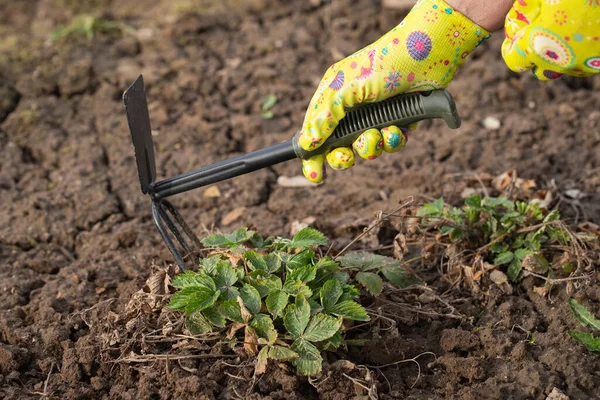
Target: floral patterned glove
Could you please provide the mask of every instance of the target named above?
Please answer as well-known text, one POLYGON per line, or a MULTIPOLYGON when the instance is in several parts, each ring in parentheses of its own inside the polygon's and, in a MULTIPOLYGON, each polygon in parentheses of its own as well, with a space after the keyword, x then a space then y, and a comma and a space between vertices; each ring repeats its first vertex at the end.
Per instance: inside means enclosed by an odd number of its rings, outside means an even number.
POLYGON ((589 76, 600 73, 600 0, 517 0, 506 18, 505 26, 506 38, 502 47, 502 54, 509 68, 514 71, 521 72, 532 69, 538 79, 545 80, 558 78, 563 74, 580 77, 589 76))
MULTIPOLYGON (((458 67, 479 44, 490 36, 489 32, 474 23, 442 0, 420 0, 401 23, 374 43, 331 66, 322 79, 309 105, 299 139, 300 146, 306 150, 314 150, 324 143, 350 108, 365 103, 377 102, 402 93, 444 88, 450 83, 458 67)), ((365 131, 353 144, 354 151, 363 159, 373 159, 385 152, 396 152, 405 146, 409 129, 391 126, 380 131, 373 129, 365 131)), ((350 147, 335 149, 326 155, 318 155, 308 160, 303 160, 303 173, 311 182, 320 183, 323 179, 325 157, 332 169, 345 169, 354 166, 354 152, 350 147)))

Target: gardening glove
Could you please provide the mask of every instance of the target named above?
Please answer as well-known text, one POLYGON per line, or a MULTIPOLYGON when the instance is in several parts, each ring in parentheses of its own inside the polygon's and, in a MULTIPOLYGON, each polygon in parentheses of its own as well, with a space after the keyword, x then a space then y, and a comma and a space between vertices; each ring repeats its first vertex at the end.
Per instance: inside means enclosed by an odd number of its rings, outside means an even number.
POLYGON ((600 72, 600 0, 517 0, 506 17, 505 26, 506 38, 503 43, 502 54, 506 63, 510 69, 516 72, 531 70, 538 79, 543 80, 555 79, 564 74, 579 77, 591 76, 600 72))
MULTIPOLYGON (((442 0, 420 0, 400 24, 371 45, 332 65, 324 75, 309 105, 299 139, 300 146, 306 150, 315 150, 326 141, 349 109, 362 104, 381 101, 398 94, 444 88, 450 83, 458 67, 481 42, 489 37, 490 33, 467 18, 442 0)), ((391 126, 380 131, 373 129, 367 130, 357 138, 352 147, 335 149, 326 155, 319 155, 303 161, 303 173, 308 180, 317 184, 323 180, 325 158, 333 169, 345 169, 353 166, 355 158, 353 150, 363 159, 375 159, 384 152, 395 152, 405 147, 408 128, 391 126)))

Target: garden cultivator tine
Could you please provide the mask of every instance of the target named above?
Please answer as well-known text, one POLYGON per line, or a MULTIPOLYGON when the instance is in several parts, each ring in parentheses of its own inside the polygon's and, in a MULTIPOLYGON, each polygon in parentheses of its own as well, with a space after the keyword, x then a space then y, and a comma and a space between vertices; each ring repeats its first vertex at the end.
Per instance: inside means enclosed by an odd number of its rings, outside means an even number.
POLYGON ((163 239, 180 267, 185 270, 185 262, 171 237, 172 235, 187 254, 193 251, 186 241, 181 231, 187 235, 198 250, 201 246, 200 241, 166 197, 225 180, 296 158, 306 159, 315 155, 325 153, 334 148, 351 146, 360 134, 370 128, 380 129, 391 125, 406 126, 425 119, 442 118, 450 128, 458 128, 461 122, 454 101, 448 92, 444 90, 399 95, 377 103, 370 104, 348 111, 330 137, 315 151, 306 151, 298 145, 298 134, 288 141, 263 149, 218 162, 180 175, 156 182, 155 162, 149 116, 142 75, 123 94, 131 136, 134 146, 137 166, 142 192, 151 196, 154 221, 163 239))

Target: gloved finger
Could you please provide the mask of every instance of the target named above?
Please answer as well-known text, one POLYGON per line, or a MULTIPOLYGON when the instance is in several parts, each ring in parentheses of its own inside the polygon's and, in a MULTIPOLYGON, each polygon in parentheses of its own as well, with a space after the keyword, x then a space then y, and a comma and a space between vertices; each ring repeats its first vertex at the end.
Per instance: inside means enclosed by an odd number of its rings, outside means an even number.
POLYGON ((348 169, 354 166, 355 162, 355 158, 354 153, 350 147, 341 147, 333 150, 325 157, 330 167, 336 170, 341 170, 348 169))
POLYGON ((323 181, 325 173, 324 164, 325 156, 321 154, 306 160, 302 160, 302 170, 305 177, 311 182, 316 183, 320 183, 323 181))
POLYGON ((366 160, 372 160, 378 157, 382 154, 384 144, 382 136, 379 130, 372 128, 362 133, 353 143, 353 147, 357 154, 362 158, 366 160))
POLYGON ((398 151, 405 147, 408 139, 408 132, 410 128, 399 128, 395 126, 388 126, 390 127, 382 128, 381 132, 383 139, 383 150, 388 153, 393 153, 398 151))

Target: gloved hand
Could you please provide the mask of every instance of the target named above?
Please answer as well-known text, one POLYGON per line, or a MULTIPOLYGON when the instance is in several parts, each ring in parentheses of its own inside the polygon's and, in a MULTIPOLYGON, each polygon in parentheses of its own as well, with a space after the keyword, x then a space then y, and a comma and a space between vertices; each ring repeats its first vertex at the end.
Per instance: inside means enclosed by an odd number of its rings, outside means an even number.
MULTIPOLYGON (((402 93, 445 88, 451 81, 457 68, 480 43, 491 34, 451 7, 444 0, 420 0, 400 24, 371 45, 332 65, 324 75, 309 105, 299 139, 300 146, 306 150, 314 150, 324 143, 349 109, 360 104, 377 102, 402 93)), ((408 128, 391 126, 380 131, 373 129, 365 131, 353 144, 354 151, 363 159, 375 159, 384 152, 396 152, 406 145, 408 128)), ((308 160, 303 160, 303 172, 306 178, 315 183, 323 181, 325 157, 333 169, 346 169, 354 165, 354 152, 350 147, 334 149, 327 155, 318 155, 308 160)))
POLYGON ((564 74, 579 77, 584 77, 600 73, 600 0, 517 0, 506 17, 505 28, 506 38, 502 47, 502 54, 508 67, 515 72, 522 72, 532 69, 536 77, 542 80, 555 79, 564 74))

